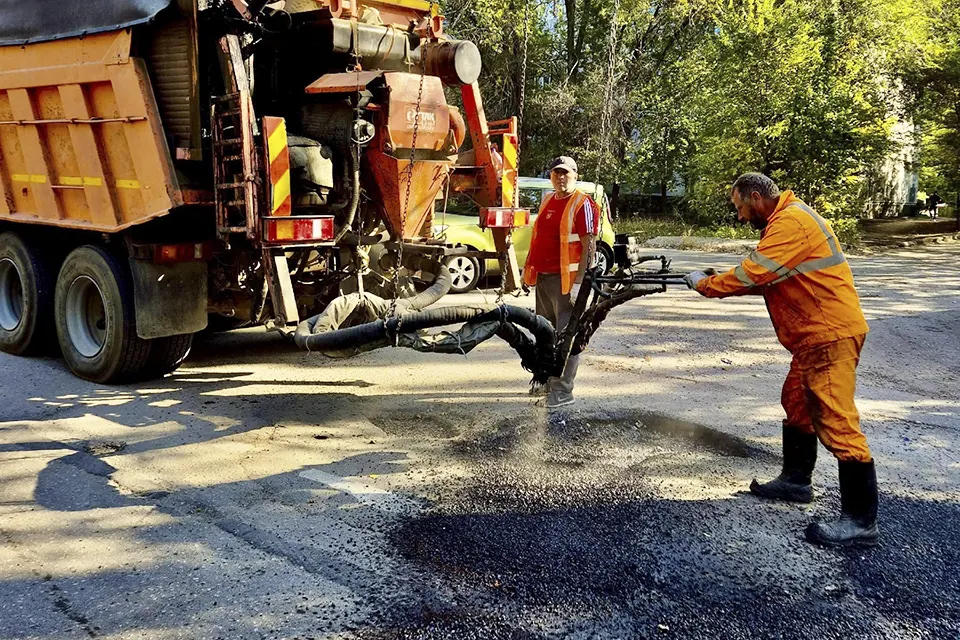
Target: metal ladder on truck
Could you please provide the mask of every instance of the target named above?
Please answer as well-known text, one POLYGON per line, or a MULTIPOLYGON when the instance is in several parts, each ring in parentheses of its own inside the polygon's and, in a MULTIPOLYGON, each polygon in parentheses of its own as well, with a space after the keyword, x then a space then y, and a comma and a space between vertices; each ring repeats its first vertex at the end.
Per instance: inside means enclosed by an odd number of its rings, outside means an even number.
MULTIPOLYGON (((245 67, 238 38, 234 35, 226 35, 220 41, 220 61, 228 94, 212 98, 211 121, 214 174, 214 194, 216 213, 217 235, 228 247, 232 234, 243 234, 253 243, 261 242, 260 212, 263 196, 259 151, 256 139, 259 130, 254 111, 245 67)), ((261 247, 265 282, 272 302, 276 325, 280 327, 300 322, 286 255, 282 248, 261 247)))

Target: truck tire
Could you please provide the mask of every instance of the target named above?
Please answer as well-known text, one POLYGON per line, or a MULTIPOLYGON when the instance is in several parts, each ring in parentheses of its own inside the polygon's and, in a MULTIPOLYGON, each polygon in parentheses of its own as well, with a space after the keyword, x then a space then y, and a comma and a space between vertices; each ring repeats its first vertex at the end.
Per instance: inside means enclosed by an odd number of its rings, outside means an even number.
POLYGON ((152 346, 150 342, 137 336, 135 321, 134 298, 130 275, 122 261, 98 247, 87 245, 73 250, 67 257, 60 270, 56 285, 55 300, 55 322, 61 350, 69 369, 79 377, 100 383, 135 380, 147 364, 152 346))
POLYGON ((33 245, 26 243, 17 233, 7 232, 0 235, 0 350, 17 355, 34 354, 44 350, 53 334, 54 273, 48 262, 33 245))
POLYGON ((192 346, 194 334, 183 334, 150 340, 150 355, 141 375, 142 380, 147 380, 161 377, 176 370, 188 356, 192 346))

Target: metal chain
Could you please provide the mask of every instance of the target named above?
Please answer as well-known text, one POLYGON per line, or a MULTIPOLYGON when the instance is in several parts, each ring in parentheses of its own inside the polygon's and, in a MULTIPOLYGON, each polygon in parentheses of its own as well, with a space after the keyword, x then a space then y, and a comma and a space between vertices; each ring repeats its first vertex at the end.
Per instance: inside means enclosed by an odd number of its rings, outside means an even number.
MULTIPOLYGON (((518 115, 517 120, 517 139, 518 153, 522 142, 522 131, 524 115, 526 77, 527 73, 529 30, 529 0, 524 0, 523 33, 521 56, 519 102, 517 106, 518 115)), ((496 305, 502 304, 505 295, 506 283, 506 270, 501 268, 501 277, 500 286, 497 292, 496 305)), ((507 240, 507 252, 512 244, 512 235, 507 240)), ((521 289, 514 292, 515 297, 519 297, 521 289)))
POLYGON ((620 0, 614 0, 608 35, 607 78, 605 83, 600 128, 600 156, 597 164, 598 174, 596 182, 600 183, 601 171, 607 163, 611 142, 610 128, 612 113, 612 106, 614 90, 617 74, 616 69, 617 27, 620 5, 620 0))
POLYGON ((399 244, 397 254, 397 260, 393 275, 393 296, 390 307, 388 317, 395 317, 400 290, 399 274, 403 261, 403 245, 407 211, 410 205, 410 201, 415 159, 416 159, 416 145, 420 122, 425 76, 426 59, 425 42, 421 39, 420 74, 418 93, 416 105, 412 137, 410 159, 407 169, 407 181, 404 206, 401 210, 401 218, 399 244))
POLYGON ((518 112, 518 147, 522 141, 522 136, 524 116, 525 98, 525 89, 527 72, 528 54, 528 42, 530 33, 529 18, 529 0, 524 0, 524 28, 521 55, 521 62, 520 85, 518 112))
MULTIPOLYGON (((506 269, 501 268, 501 279, 500 286, 497 292, 496 304, 498 305, 502 304, 504 297, 505 293, 506 281, 506 269)), ((509 235, 507 238, 507 248, 505 253, 508 253, 511 245, 511 238, 509 235)), ((503 261, 506 263, 506 260, 503 261)))

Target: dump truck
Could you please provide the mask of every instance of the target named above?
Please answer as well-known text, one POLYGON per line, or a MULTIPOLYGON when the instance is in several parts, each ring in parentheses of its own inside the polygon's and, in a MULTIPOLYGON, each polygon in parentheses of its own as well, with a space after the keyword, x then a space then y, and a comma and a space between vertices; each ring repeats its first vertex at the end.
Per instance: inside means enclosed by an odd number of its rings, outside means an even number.
POLYGON ((375 287, 393 298, 403 294, 402 274, 436 274, 446 253, 457 250, 430 238, 432 212, 452 190, 469 194, 481 205, 479 224, 493 228, 506 290, 519 286, 519 273, 510 241, 511 228, 528 220, 516 190, 518 142, 516 118, 487 122, 478 85, 482 62, 476 45, 446 36, 437 6, 420 0, 0 0, 0 349, 16 355, 44 352, 56 344, 73 374, 101 383, 152 378, 172 372, 187 356, 195 334, 213 325, 224 328, 258 324, 284 331, 342 295, 375 287), (369 247, 378 247, 376 264, 371 265, 369 247), (447 100, 459 93, 461 108, 447 100))

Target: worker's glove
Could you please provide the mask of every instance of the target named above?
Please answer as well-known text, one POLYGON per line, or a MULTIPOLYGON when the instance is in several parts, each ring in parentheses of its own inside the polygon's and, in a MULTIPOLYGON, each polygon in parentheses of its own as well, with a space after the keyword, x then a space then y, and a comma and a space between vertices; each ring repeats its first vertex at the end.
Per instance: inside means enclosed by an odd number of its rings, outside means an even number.
POLYGON ((572 286, 570 293, 570 301, 575 304, 579 296, 580 291, 581 287, 581 283, 574 282, 572 286))
POLYGON ((696 271, 689 273, 683 277, 684 281, 690 289, 696 290, 698 284, 704 279, 708 277, 704 271, 696 271))

